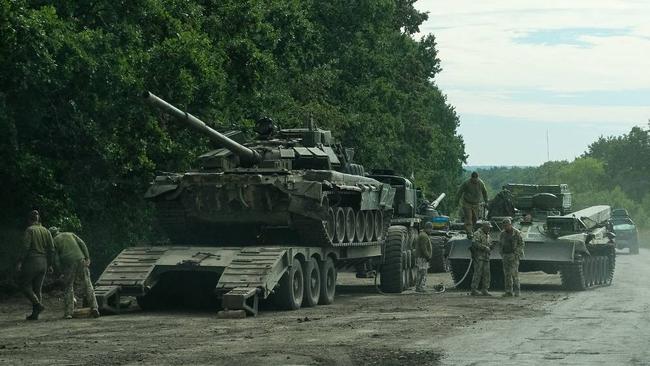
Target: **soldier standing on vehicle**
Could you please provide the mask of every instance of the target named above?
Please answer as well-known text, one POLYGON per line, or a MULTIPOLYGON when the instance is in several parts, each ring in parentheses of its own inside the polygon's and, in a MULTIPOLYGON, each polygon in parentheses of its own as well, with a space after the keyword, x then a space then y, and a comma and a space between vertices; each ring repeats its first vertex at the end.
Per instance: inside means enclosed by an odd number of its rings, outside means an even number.
POLYGON ((503 230, 500 235, 501 254, 502 258, 504 275, 504 286, 505 292, 502 296, 507 297, 513 296, 513 285, 514 287, 514 296, 520 296, 520 288, 519 275, 518 271, 520 258, 524 256, 524 242, 520 231, 514 228, 510 219, 507 218, 502 221, 503 226, 503 230))
POLYGON ((479 207, 481 199, 487 204, 488 200, 487 191, 483 182, 479 177, 478 172, 473 172, 470 179, 461 184, 457 193, 457 197, 461 201, 463 212, 465 229, 469 238, 471 238, 473 232, 473 228, 478 219, 479 207))
POLYGON ((425 222, 425 232, 420 232, 416 240, 416 257, 415 262, 417 270, 416 287, 416 292, 426 292, 425 288, 426 284, 426 279, 430 261, 432 256, 432 245, 429 236, 433 230, 433 226, 431 222, 425 222))
POLYGON ((492 296, 488 291, 491 279, 490 274, 490 256, 492 247, 490 237, 491 224, 487 221, 483 223, 481 228, 474 233, 471 251, 472 249, 473 267, 474 271, 471 286, 471 295, 474 296, 481 294, 485 296, 492 296), (480 293, 478 292, 479 284, 481 289, 480 293))
POLYGON ((53 240, 50 232, 41 225, 39 212, 34 210, 29 213, 29 226, 26 230, 24 236, 24 241, 25 253, 22 259, 17 263, 17 268, 20 273, 20 280, 22 291, 32 304, 32 314, 26 317, 27 320, 38 320, 39 315, 45 308, 42 304, 42 287, 45 276, 48 271, 51 272, 51 268, 53 261, 53 240))
POLYGON ((89 268, 90 262, 89 253, 87 247, 81 238, 75 234, 70 232, 59 232, 58 227, 50 227, 50 231, 54 237, 54 245, 59 261, 60 271, 63 275, 63 279, 65 288, 64 293, 64 318, 68 319, 72 318, 74 307, 74 283, 76 278, 80 279, 82 284, 85 303, 90 304, 92 317, 99 317, 98 307, 90 277, 89 268))

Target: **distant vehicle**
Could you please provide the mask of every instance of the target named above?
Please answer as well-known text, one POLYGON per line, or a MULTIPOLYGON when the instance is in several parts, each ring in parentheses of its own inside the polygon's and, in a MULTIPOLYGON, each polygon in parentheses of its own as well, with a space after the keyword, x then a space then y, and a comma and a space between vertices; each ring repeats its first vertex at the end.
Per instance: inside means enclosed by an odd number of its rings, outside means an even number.
POLYGON ((629 212, 625 209, 619 208, 612 211, 611 225, 613 225, 613 230, 616 236, 616 243, 618 249, 628 248, 631 255, 632 254, 638 254, 639 252, 638 230, 633 220, 629 216, 629 212))

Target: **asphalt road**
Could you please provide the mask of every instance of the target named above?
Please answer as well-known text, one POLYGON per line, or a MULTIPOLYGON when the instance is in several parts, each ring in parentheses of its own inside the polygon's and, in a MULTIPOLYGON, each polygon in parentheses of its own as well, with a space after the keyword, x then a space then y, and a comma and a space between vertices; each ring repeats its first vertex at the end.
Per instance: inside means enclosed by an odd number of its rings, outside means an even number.
POLYGON ((437 346, 443 349, 445 355, 441 364, 453 365, 650 365, 650 252, 643 249, 639 255, 628 255, 624 251, 617 256, 617 266, 612 286, 597 288, 582 292, 569 293, 561 299, 544 307, 545 315, 536 317, 482 322, 475 326, 467 327, 456 334, 438 341, 437 346))

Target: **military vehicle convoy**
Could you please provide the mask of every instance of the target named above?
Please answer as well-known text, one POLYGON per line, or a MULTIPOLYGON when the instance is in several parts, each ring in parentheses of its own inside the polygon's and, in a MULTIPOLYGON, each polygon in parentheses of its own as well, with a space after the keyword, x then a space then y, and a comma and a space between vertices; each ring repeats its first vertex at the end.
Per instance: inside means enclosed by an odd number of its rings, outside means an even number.
MULTIPOLYGON (((610 228, 611 207, 607 206, 593 206, 571 213, 571 196, 567 185, 549 185, 507 184, 491 203, 488 217, 492 221, 494 248, 491 255, 492 288, 503 287, 503 276, 498 244, 498 235, 503 218, 507 217, 512 218, 513 226, 521 232, 525 242, 524 256, 520 262, 519 272, 543 271, 548 274, 560 274, 563 287, 568 290, 584 290, 592 286, 608 284, 612 282, 615 266, 615 245, 610 228)), ((471 242, 464 236, 452 238, 452 246, 449 257, 452 276, 460 288, 469 288, 472 272, 470 267, 471 254, 469 250, 471 242), (464 276, 469 268, 469 275, 464 276)))
MULTIPOLYGON (((311 120, 305 128, 280 129, 268 118, 260 119, 254 128, 258 138, 246 143, 238 143, 232 138, 237 132, 219 133, 194 116, 147 92, 143 97, 147 102, 210 138, 218 148, 198 157, 198 170, 181 173, 166 173, 156 176, 144 197, 154 203, 158 221, 169 237, 172 245, 129 248, 120 253, 106 269, 97 282, 97 300, 104 312, 119 312, 120 295, 136 296, 140 307, 149 309, 167 301, 182 300, 198 294, 212 301, 219 298, 224 309, 256 313, 259 299, 270 299, 278 308, 289 309, 333 303, 338 270, 363 264, 366 268, 380 269, 382 289, 388 292, 400 292, 414 283, 412 256, 408 230, 401 226, 391 226, 396 189, 389 183, 364 176, 364 168, 352 161, 354 151, 335 141, 330 131, 317 128, 311 120)), ((403 209, 401 202, 397 212, 403 209)))

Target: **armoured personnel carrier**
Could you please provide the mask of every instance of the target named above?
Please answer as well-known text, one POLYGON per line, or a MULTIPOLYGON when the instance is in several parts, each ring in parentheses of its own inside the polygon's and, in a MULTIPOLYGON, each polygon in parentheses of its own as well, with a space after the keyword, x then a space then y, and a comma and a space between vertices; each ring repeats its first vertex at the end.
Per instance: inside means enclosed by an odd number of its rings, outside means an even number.
MULTIPOLYGON (((611 208, 607 206, 595 206, 571 212, 571 195, 566 185, 548 185, 506 184, 503 189, 490 203, 490 211, 488 216, 492 223, 494 247, 491 257, 492 287, 503 287, 503 276, 498 244, 498 237, 502 220, 507 217, 512 219, 513 226, 521 232, 525 243, 524 256, 520 261, 520 272, 542 271, 549 274, 560 274, 563 287, 568 290, 583 290, 592 286, 608 284, 612 282, 615 265, 615 245, 610 224, 611 208)), ((472 269, 466 277, 472 253, 468 250, 472 242, 464 236, 451 239, 452 247, 449 257, 452 275, 461 288, 469 288, 472 269)))
MULTIPOLYGON (((268 118, 260 119, 254 128, 258 138, 246 143, 235 142, 233 132, 222 134, 192 115, 147 92, 144 97, 147 102, 205 135, 218 145, 217 149, 199 156, 197 170, 181 173, 167 173, 157 176, 144 196, 155 203, 158 220, 174 245, 130 248, 122 252, 107 268, 97 282, 97 300, 106 312, 118 312, 120 294, 137 296, 141 308, 152 308, 181 290, 196 286, 191 292, 205 294, 206 298, 220 297, 224 308, 242 310, 250 314, 256 314, 258 298, 272 298, 280 308, 289 309, 331 303, 334 297, 337 269, 362 265, 368 268, 393 268, 387 264, 397 261, 403 265, 398 270, 382 271, 381 283, 400 293, 408 284, 393 288, 411 268, 409 263, 401 261, 403 254, 410 255, 401 227, 390 227, 395 189, 390 185, 365 176, 363 166, 352 163, 353 151, 335 141, 330 131, 317 128, 311 120, 306 128, 280 129, 268 118)), ((187 294, 175 297, 185 299, 187 294)))

